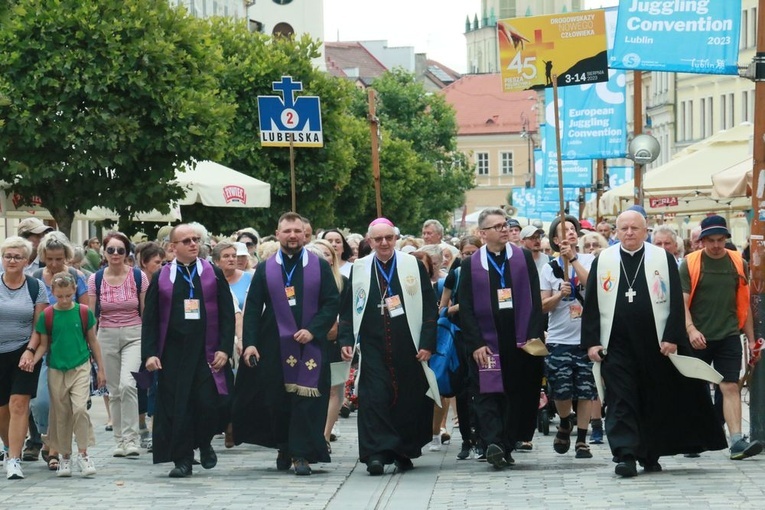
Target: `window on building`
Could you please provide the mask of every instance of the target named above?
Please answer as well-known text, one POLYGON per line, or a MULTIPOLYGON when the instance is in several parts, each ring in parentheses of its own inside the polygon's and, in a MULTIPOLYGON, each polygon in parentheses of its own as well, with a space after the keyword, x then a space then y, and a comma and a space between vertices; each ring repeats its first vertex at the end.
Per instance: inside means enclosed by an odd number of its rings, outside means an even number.
POLYGON ((708 119, 707 112, 707 99, 703 97, 700 101, 700 123, 701 131, 700 136, 702 139, 708 137, 707 126, 708 119))
POLYGON ((687 140, 686 134, 687 116, 687 106, 685 101, 682 101, 680 105, 680 116, 679 120, 680 124, 678 127, 678 136, 680 140, 687 140))
POLYGON ((734 99, 735 95, 732 93, 728 93, 728 116, 727 125, 729 129, 735 126, 735 103, 734 99))
POLYGON ((476 170, 478 175, 489 175, 489 154, 486 152, 477 152, 476 155, 476 170))
POLYGON ((686 122, 686 140, 693 140, 694 134, 693 130, 694 114, 693 109, 694 107, 693 100, 689 100, 688 103, 687 112, 688 116, 686 122))
POLYGON ((742 12, 740 27, 740 49, 747 48, 749 43, 749 23, 748 18, 749 12, 746 8, 742 12))
POLYGON ((742 101, 741 118, 742 122, 749 122, 751 117, 750 116, 750 95, 749 91, 742 91, 742 101))
POLYGON ((501 162, 501 175, 513 175, 513 152, 500 152, 501 162))

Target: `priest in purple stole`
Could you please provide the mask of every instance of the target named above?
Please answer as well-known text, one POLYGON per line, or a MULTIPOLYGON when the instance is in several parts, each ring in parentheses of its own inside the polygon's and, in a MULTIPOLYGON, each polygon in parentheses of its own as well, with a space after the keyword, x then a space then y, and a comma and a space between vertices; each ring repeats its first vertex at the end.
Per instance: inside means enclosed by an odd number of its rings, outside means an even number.
POLYGON ((174 462, 175 466, 168 475, 176 479, 192 475, 193 450, 199 447, 201 466, 206 469, 214 467, 217 462, 217 457, 210 443, 213 437, 227 420, 224 402, 228 397, 231 371, 228 361, 233 349, 234 335, 234 308, 228 284, 221 270, 204 260, 198 258, 200 238, 192 226, 183 223, 173 228, 169 238, 175 249, 176 259, 155 274, 146 294, 142 331, 142 356, 149 371, 159 371, 153 432, 153 463, 174 462))
POLYGON ((275 255, 259 265, 252 281, 245 306, 243 330, 244 362, 238 369, 232 413, 233 434, 236 444, 244 442, 278 449, 277 469, 287 471, 292 465, 296 475, 311 475, 310 463, 331 462, 323 433, 326 420, 330 387, 330 366, 327 354, 327 334, 336 320, 339 309, 339 293, 330 267, 326 261, 304 249, 305 229, 300 215, 286 212, 279 220, 276 235, 281 247, 275 255))
POLYGON ((396 237, 393 224, 388 219, 380 218, 369 224, 368 237, 375 252, 354 262, 351 277, 352 291, 342 305, 338 339, 344 359, 351 360, 356 342, 361 353, 357 378, 359 403, 358 417, 359 457, 372 477, 382 475, 386 464, 395 464, 399 472, 413 469, 412 459, 420 456, 422 447, 431 441, 434 401, 441 405, 435 376, 427 363, 436 347, 437 310, 435 294, 424 266, 413 256, 394 250, 396 237))
POLYGON ((543 331, 543 319, 539 278, 531 252, 509 244, 509 231, 505 214, 501 209, 485 209, 479 216, 478 222, 484 246, 461 263, 460 300, 460 318, 464 340, 473 358, 469 368, 478 375, 473 379, 479 383, 474 401, 480 437, 486 446, 487 461, 497 470, 514 463, 511 453, 516 442, 531 436, 536 425, 539 394, 542 381, 544 357, 527 353, 523 348, 529 340, 541 338, 543 331))

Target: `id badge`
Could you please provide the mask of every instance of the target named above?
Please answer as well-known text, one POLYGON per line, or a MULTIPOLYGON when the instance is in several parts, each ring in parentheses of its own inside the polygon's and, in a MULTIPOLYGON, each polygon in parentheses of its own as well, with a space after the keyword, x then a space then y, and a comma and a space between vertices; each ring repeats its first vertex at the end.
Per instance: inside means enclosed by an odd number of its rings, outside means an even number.
POLYGON ((390 317, 395 317, 403 315, 405 313, 399 295, 395 295, 385 299, 387 309, 390 317))
POLYGON ((201 316, 200 305, 200 301, 197 299, 184 299, 184 318, 187 320, 200 320, 201 316))
POLYGON ((571 320, 577 320, 581 319, 582 312, 583 308, 578 302, 573 304, 569 305, 569 309, 570 317, 571 320))
POLYGON ((510 288, 497 289, 498 301, 498 306, 500 310, 513 308, 512 291, 510 288))
POLYGON ((285 287, 285 291, 288 302, 290 306, 296 306, 296 299, 295 290, 294 286, 287 286, 289 287, 285 287))

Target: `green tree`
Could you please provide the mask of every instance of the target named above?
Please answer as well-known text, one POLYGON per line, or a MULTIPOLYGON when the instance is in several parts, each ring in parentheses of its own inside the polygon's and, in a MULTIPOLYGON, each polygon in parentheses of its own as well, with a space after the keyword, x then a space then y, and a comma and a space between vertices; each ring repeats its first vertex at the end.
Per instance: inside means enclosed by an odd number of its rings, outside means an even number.
POLYGON ((0 108, 5 124, 0 129, 0 178, 26 199, 38 196, 53 215, 62 231, 69 232, 74 213, 100 205, 114 210, 124 219, 135 213, 155 209, 167 211, 171 200, 179 198, 183 190, 171 184, 176 166, 193 159, 218 159, 236 106, 219 93, 218 78, 221 58, 218 45, 211 40, 209 28, 202 22, 187 16, 183 10, 171 8, 166 0, 16 0, 0 26, 0 94, 8 97, 10 104, 0 108))
POLYGON ((242 24, 223 19, 209 20, 212 37, 221 52, 223 65, 217 70, 222 92, 238 105, 231 132, 227 138, 225 152, 218 162, 271 184, 271 208, 265 209, 208 208, 197 204, 182 208, 183 217, 198 220, 213 232, 228 233, 244 226, 253 226, 261 232, 272 232, 281 213, 291 209, 291 189, 289 148, 260 147, 257 97, 261 95, 276 95, 271 85, 287 75, 302 83, 303 89, 299 94, 320 96, 321 103, 324 148, 295 148, 295 159, 297 212, 310 218, 314 225, 331 225, 337 222, 333 205, 340 191, 349 184, 351 172, 355 165, 354 131, 362 127, 359 120, 351 118, 349 110, 353 91, 352 84, 314 69, 311 59, 318 56, 318 43, 305 36, 299 39, 277 38, 251 33, 242 24))
MULTIPOLYGON (((401 70, 393 70, 375 80, 371 85, 378 93, 377 115, 380 122, 382 139, 380 157, 383 214, 391 218, 405 232, 419 232, 422 222, 429 218, 447 219, 452 210, 463 203, 465 191, 473 187, 473 172, 464 155, 456 150, 456 138, 457 130, 455 114, 441 94, 430 94, 414 80, 414 76, 401 70)), ((339 202, 343 204, 342 220, 355 230, 361 230, 376 214, 376 208, 370 158, 359 154, 369 154, 370 148, 368 127, 366 140, 356 149, 360 164, 354 169, 350 185, 343 192, 339 202)), ((353 107, 357 118, 365 118, 368 109, 366 92, 357 92, 353 107)))

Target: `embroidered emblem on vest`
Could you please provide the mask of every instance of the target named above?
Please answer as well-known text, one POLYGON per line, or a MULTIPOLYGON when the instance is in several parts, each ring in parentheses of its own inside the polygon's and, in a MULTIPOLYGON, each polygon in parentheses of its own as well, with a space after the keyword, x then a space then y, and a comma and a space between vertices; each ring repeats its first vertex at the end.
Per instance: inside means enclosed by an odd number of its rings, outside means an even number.
POLYGON ((657 269, 656 271, 655 269, 653 277, 653 283, 651 289, 652 294, 654 295, 656 304, 660 304, 666 302, 667 288, 666 284, 664 280, 657 269))
POLYGON ((364 289, 359 289, 356 294, 355 304, 356 312, 360 314, 364 309, 366 298, 366 293, 364 289))
POLYGON ((612 291, 614 287, 614 283, 610 271, 608 271, 605 276, 601 276, 600 278, 602 287, 605 292, 608 292, 612 291))

